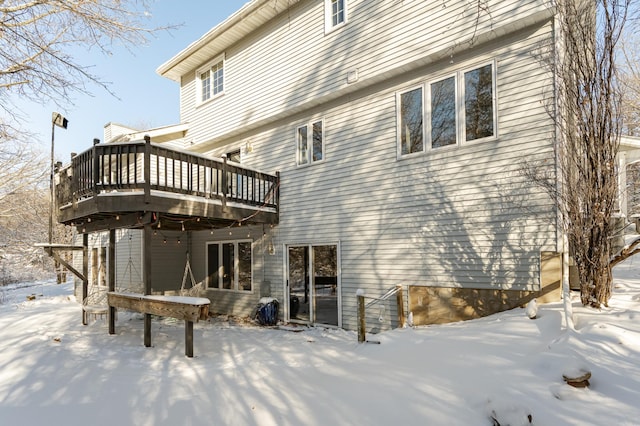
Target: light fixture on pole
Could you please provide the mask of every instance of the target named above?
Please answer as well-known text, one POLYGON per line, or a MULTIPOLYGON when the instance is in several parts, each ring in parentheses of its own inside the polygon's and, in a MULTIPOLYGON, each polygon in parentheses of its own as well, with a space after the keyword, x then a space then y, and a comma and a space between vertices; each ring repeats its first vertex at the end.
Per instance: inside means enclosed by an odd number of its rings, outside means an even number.
POLYGON ((57 126, 62 128, 67 129, 68 124, 68 120, 60 114, 54 111, 52 114, 51 149, 51 157, 50 180, 50 203, 49 226, 49 234, 48 232, 49 245, 53 244, 52 243, 53 231, 53 220, 54 198, 54 184, 55 162, 54 155, 55 127, 57 126))

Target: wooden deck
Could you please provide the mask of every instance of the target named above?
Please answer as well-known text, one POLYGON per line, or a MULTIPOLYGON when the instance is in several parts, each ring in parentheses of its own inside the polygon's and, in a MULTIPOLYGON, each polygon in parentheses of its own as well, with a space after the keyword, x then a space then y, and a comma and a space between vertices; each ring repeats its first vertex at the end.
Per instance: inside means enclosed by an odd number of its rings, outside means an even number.
POLYGON ((278 222, 279 184, 279 174, 267 174, 219 159, 164 147, 154 144, 148 138, 144 141, 95 145, 90 149, 74 157, 70 165, 58 171, 55 184, 57 220, 61 223, 77 226, 79 230, 86 232, 123 227, 143 226, 146 219, 157 222, 164 218, 163 227, 182 229, 203 229, 232 224, 237 222, 274 224, 278 222))

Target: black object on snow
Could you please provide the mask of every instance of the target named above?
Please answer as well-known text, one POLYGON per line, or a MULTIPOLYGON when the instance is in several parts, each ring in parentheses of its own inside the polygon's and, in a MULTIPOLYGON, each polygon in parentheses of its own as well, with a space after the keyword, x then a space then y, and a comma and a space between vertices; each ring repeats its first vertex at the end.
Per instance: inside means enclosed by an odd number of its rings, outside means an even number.
POLYGON ((256 319, 261 325, 270 326, 277 325, 279 305, 278 300, 274 299, 267 303, 260 303, 257 308, 256 315, 256 319))

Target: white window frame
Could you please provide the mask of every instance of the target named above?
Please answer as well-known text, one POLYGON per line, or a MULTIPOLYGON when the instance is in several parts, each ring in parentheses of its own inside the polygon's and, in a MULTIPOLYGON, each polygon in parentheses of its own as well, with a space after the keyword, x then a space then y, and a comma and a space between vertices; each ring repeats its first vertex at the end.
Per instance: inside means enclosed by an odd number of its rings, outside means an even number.
POLYGON ((342 27, 347 24, 349 15, 348 10, 348 0, 334 0, 343 2, 344 9, 343 13, 344 17, 343 21, 333 25, 333 0, 324 0, 325 18, 325 34, 328 34, 337 29, 342 27))
POLYGON ((461 141, 460 134, 460 98, 459 81, 458 72, 454 73, 446 74, 436 79, 428 81, 426 84, 425 93, 426 98, 424 112, 426 116, 424 121, 426 125, 425 136, 425 143, 427 150, 441 150, 448 149, 459 146, 461 141), (454 107, 456 116, 455 119, 455 125, 456 143, 434 148, 433 146, 432 133, 432 96, 431 85, 448 79, 452 77, 454 78, 454 107))
POLYGON ((396 103, 397 137, 396 135, 397 143, 397 158, 406 158, 422 154, 424 153, 427 141, 426 135, 425 110, 425 89, 423 84, 419 85, 413 86, 396 93, 396 103), (402 154, 402 113, 401 109, 402 101, 402 95, 418 89, 422 89, 422 94, 421 98, 422 106, 423 123, 422 128, 422 150, 411 153, 402 154))
POLYGON ((295 127, 296 160, 297 167, 305 167, 325 161, 326 155, 325 145, 326 141, 325 122, 324 118, 319 118, 310 120, 295 127), (322 135, 322 158, 318 160, 314 160, 313 155, 314 142, 313 137, 313 126, 318 123, 321 123, 322 135), (306 154, 304 163, 300 149, 299 131, 302 127, 307 129, 306 140, 306 154))
POLYGON ((217 57, 216 58, 197 70, 195 74, 196 90, 197 105, 207 103, 224 94, 226 82, 225 73, 226 66, 225 59, 225 53, 217 57), (222 63, 222 88, 218 93, 214 93, 215 88, 214 81, 214 67, 221 63, 222 63), (211 72, 209 77, 210 81, 209 95, 208 98, 204 99, 201 75, 207 71, 211 72))
POLYGON ((458 72, 460 105, 459 116, 460 125, 459 130, 459 143, 466 144, 495 139, 498 137, 498 133, 497 94, 497 65, 495 60, 491 60, 463 69, 458 72), (468 72, 485 67, 488 65, 492 66, 492 109, 493 131, 493 135, 467 141, 466 128, 465 90, 465 86, 464 75, 468 72))
POLYGON ((402 159, 409 158, 422 153, 432 151, 441 151, 479 142, 497 139, 499 134, 498 118, 497 65, 495 59, 478 63, 460 70, 441 75, 420 85, 409 87, 396 92, 396 119, 397 123, 396 130, 397 158, 402 159), (471 71, 482 68, 488 65, 492 67, 492 107, 493 135, 467 141, 466 128, 465 93, 465 86, 464 75, 471 71), (432 143, 432 126, 431 85, 452 77, 455 79, 456 143, 449 145, 433 148, 432 143), (422 87, 423 93, 422 107, 423 113, 423 150, 412 153, 402 154, 401 125, 401 95, 422 87))
POLYGON ((206 275, 206 283, 207 289, 230 292, 236 292, 246 294, 254 293, 254 250, 255 252, 253 241, 249 239, 241 239, 239 240, 226 240, 210 241, 206 243, 205 255, 206 275), (239 250, 238 245, 241 243, 249 243, 251 248, 251 289, 247 290, 241 289, 239 283, 239 265, 240 261, 239 256, 239 250), (226 289, 222 287, 223 283, 222 269, 224 264, 222 247, 226 244, 233 244, 234 250, 234 281, 231 289, 226 289), (209 269, 210 271, 209 258, 209 246, 218 245, 218 287, 213 287, 210 278, 209 269))

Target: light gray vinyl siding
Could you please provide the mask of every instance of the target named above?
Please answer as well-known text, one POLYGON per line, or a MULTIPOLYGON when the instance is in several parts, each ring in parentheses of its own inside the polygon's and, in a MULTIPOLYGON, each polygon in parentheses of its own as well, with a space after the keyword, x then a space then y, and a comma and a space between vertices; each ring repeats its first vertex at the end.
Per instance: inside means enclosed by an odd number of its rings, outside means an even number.
MULTIPOLYGON (((340 244, 342 325, 353 330, 356 323, 356 291, 361 288, 369 296, 380 296, 395 285, 407 285, 526 290, 538 290, 540 251, 557 251, 556 210, 547 195, 522 175, 523 159, 541 160, 554 172, 554 124, 549 114, 554 96, 552 77, 537 57, 541 45, 553 39, 553 22, 540 20, 548 5, 544 0, 491 0, 486 4, 491 13, 477 18, 477 7, 468 1, 442 2, 369 0, 350 0, 348 24, 325 36, 323 1, 302 2, 225 51, 225 94, 197 106, 195 69, 181 77, 181 121, 190 124, 187 140, 195 143, 193 149, 217 156, 252 143, 251 153, 243 149, 242 163, 258 170, 281 173, 279 224, 273 227, 238 227, 187 233, 163 231, 153 239, 152 279, 154 292, 180 289, 188 246, 196 282, 206 281, 207 242, 253 240, 252 292, 207 289, 212 312, 250 315, 262 295, 274 296, 286 305, 286 246, 304 244, 340 244), (497 137, 397 159, 397 93, 490 62, 497 68, 497 137), (295 127, 323 119, 324 161, 299 168, 296 164, 295 127), (357 69, 359 78, 356 84, 347 84, 347 73, 357 69), (269 254, 267 244, 272 241, 275 251, 269 254), (475 34, 474 44, 465 42, 475 34)), ((387 329, 396 316, 392 301, 367 311, 367 322, 387 329)), ((122 241, 118 244, 118 265, 122 265, 122 241)), ((141 254, 141 233, 137 230, 138 247, 141 254)))
POLYGON ((270 283, 265 282, 263 261, 264 257, 263 233, 265 232, 262 226, 243 226, 239 228, 226 228, 209 231, 192 232, 192 246, 193 250, 192 261, 192 268, 196 282, 206 284, 207 250, 207 243, 231 241, 252 241, 252 292, 215 289, 207 289, 204 295, 211 300, 210 312, 247 316, 251 316, 259 302, 261 296, 270 295, 270 283))
MULTIPOLYGON (((522 174, 522 159, 543 159, 553 171, 553 123, 546 108, 547 98, 552 95, 552 79, 532 53, 541 42, 552 36, 552 26, 549 22, 534 28, 528 28, 461 57, 457 62, 443 61, 342 99, 311 110, 307 115, 277 122, 274 126, 248 134, 254 150, 243 157, 244 163, 262 170, 281 170, 280 224, 264 232, 274 241, 275 255, 264 254, 263 280, 270 283, 271 295, 283 301, 285 294, 285 246, 291 244, 339 243, 341 251, 342 318, 344 328, 355 328, 356 290, 363 289, 369 296, 379 296, 395 285, 406 285, 533 290, 539 287, 539 251, 556 250, 556 210, 546 194, 527 180, 522 174), (498 138, 468 143, 449 149, 434 150, 408 158, 397 159, 396 128, 396 93, 454 71, 462 70, 495 59, 497 68, 498 138), (324 119, 325 161, 310 166, 296 167, 294 127, 319 118, 324 119)), ((225 309, 235 310, 235 303, 249 308, 245 297, 228 298, 224 295, 219 298, 225 309)), ((387 327, 395 314, 391 303, 382 312, 387 327)), ((218 154, 242 142, 230 139, 228 144, 211 152, 218 154)), ((367 313, 376 324, 380 306, 367 313)))
POLYGON ((452 53, 465 49, 466 39, 499 36, 502 28, 521 22, 533 13, 547 11, 547 1, 533 0, 524 3, 513 0, 496 0, 486 3, 491 14, 482 13, 478 19, 477 7, 465 1, 449 2, 446 8, 439 2, 351 0, 349 4, 349 23, 325 36, 323 2, 301 2, 225 52, 225 94, 209 102, 196 106, 195 85, 195 69, 181 78, 181 121, 190 123, 190 137, 196 144, 207 141, 231 131, 291 111, 307 108, 348 87, 347 74, 357 68, 360 85, 386 78, 387 74, 414 68, 416 63, 429 62, 431 57, 449 57, 453 62, 458 58, 452 53))
MULTIPOLYGON (((144 293, 144 281, 142 259, 142 231, 129 229, 116 230, 116 246, 115 250, 116 260, 116 267, 115 271, 116 277, 116 289, 119 291, 144 293)), ((108 233, 106 233, 108 240, 108 233)))

